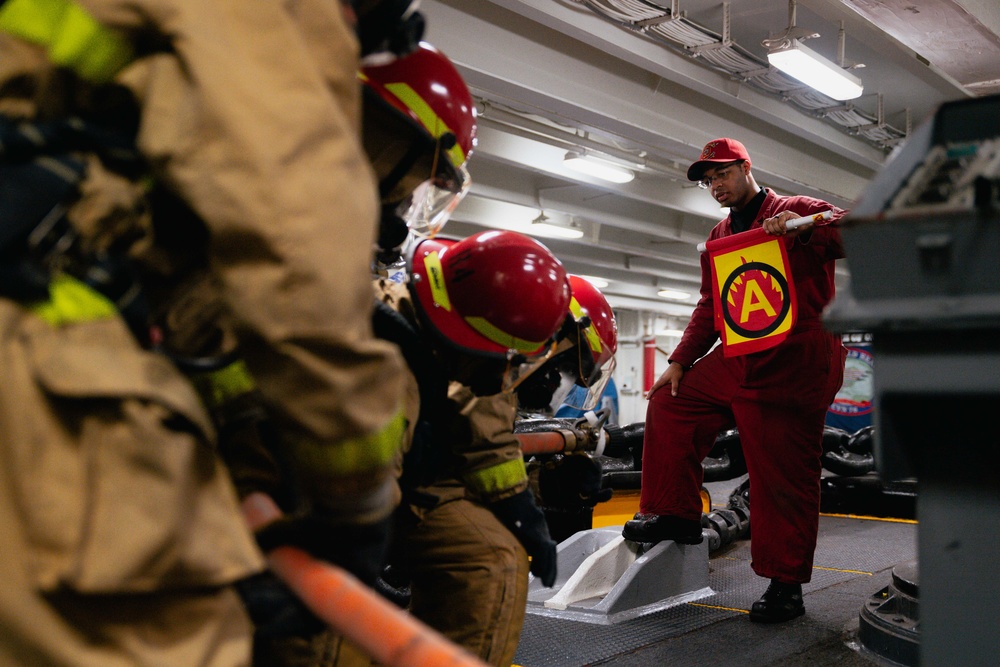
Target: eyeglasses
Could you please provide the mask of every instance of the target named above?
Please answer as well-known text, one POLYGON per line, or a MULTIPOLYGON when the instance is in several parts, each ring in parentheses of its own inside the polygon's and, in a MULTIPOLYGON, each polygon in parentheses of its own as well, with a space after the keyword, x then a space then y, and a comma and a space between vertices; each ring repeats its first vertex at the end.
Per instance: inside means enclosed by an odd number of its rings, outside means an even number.
POLYGON ((698 186, 703 189, 709 189, 714 182, 720 181, 728 178, 732 173, 732 168, 738 165, 742 164, 743 160, 738 160, 718 169, 714 175, 704 177, 698 182, 698 186))

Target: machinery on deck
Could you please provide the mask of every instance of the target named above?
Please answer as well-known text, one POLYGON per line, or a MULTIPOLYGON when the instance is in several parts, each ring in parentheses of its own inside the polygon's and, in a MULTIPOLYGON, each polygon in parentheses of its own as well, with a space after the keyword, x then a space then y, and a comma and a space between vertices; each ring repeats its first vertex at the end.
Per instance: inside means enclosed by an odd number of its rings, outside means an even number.
MULTIPOLYGON (((885 483, 874 473, 875 463, 873 452, 874 426, 865 426, 852 433, 830 425, 824 428, 822 462, 827 474, 823 479, 823 511, 857 513, 904 518, 913 518, 916 489, 912 478, 885 483)), ((619 493, 636 492, 640 489, 644 422, 638 422, 621 426, 604 424, 596 417, 591 420, 543 418, 524 419, 516 422, 515 429, 526 458, 558 456, 567 453, 585 451, 595 456, 602 466, 604 487, 619 493)), ((710 497, 703 495, 706 529, 717 523, 721 512, 727 527, 717 526, 718 539, 710 538, 713 550, 747 534, 749 518, 749 485, 746 481, 731 494, 724 509, 713 512, 710 497), (728 512, 737 508, 744 518, 733 518, 728 512)), ((726 481, 743 476, 747 472, 737 429, 733 428, 719 434, 714 447, 703 461, 704 482, 726 481)), ((582 506, 575 520, 564 526, 565 516, 549 514, 554 533, 566 538, 575 531, 592 528, 589 515, 582 506)))
POLYGON ((1000 525, 994 518, 1000 506, 1000 445, 993 422, 1000 395, 1000 273, 1000 95, 946 103, 916 131, 877 176, 841 227, 851 275, 850 290, 842 291, 826 315, 826 326, 839 331, 861 329, 872 332, 879 372, 874 375, 875 459, 880 476, 889 482, 916 476, 920 489, 917 561, 894 570, 892 586, 875 594, 860 611, 862 644, 899 664, 924 666, 990 664, 1000 656, 1000 597, 1000 581, 993 574, 1000 525))

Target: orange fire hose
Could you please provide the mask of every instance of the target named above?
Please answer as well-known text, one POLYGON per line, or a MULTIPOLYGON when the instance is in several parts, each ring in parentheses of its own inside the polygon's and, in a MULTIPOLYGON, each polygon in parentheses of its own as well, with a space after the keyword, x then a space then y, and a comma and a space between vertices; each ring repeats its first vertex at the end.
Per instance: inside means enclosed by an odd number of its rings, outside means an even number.
POLYGON ((558 431, 547 431, 543 432, 520 433, 516 435, 521 447, 523 454, 527 456, 533 455, 562 453, 566 447, 566 441, 563 435, 558 431))
MULTIPOLYGON (((283 546, 268 552, 268 561, 271 569, 308 607, 319 618, 385 667, 488 667, 485 663, 386 600, 345 571, 315 558, 300 548, 283 546)), ((269 496, 255 492, 245 498, 242 505, 244 517, 250 527, 256 529, 280 517, 281 511, 269 496)))

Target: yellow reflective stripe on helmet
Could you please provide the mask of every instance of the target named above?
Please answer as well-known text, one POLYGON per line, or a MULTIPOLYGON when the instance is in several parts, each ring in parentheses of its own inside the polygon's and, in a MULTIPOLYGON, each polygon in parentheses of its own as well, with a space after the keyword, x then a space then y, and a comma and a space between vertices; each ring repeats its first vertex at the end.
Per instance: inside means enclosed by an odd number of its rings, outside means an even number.
POLYGON ((109 81, 132 60, 133 52, 130 44, 117 33, 101 25, 84 9, 69 0, 6 0, 0 7, 0 30, 30 42, 46 47, 49 59, 55 64, 71 69, 83 78, 99 84, 109 81))
MULTIPOLYGON (((604 347, 591 318, 591 322, 583 332, 589 346, 594 353, 599 355, 604 347)), ((579 321, 587 314, 574 296, 570 302, 570 311, 575 320, 579 321)))
POLYGON ((245 363, 241 358, 219 369, 196 374, 192 377, 192 381, 202 399, 208 407, 214 408, 219 406, 231 399, 251 392, 256 388, 256 384, 245 363))
POLYGON ((546 342, 544 341, 528 341, 508 334, 489 322, 484 318, 476 316, 471 316, 463 318, 469 325, 480 334, 491 341, 510 349, 515 349, 521 352, 532 352, 536 350, 546 342))
MULTIPOLYGON (((438 138, 448 132, 456 134, 426 102, 423 98, 406 83, 400 82, 386 84, 384 87, 395 95, 410 109, 415 113, 434 138, 438 138)), ((457 167, 465 163, 466 157, 460 145, 458 141, 447 151, 453 164, 457 167)))
POLYGON ((401 409, 383 428, 376 432, 357 437, 324 444, 317 443, 313 441, 300 441, 293 443, 294 456, 297 466, 304 470, 314 471, 319 475, 326 475, 340 476, 375 470, 386 467, 402 448, 407 421, 401 409))
POLYGON ((528 478, 523 459, 518 458, 463 475, 463 480, 477 492, 486 495, 492 495, 515 487, 528 478))
POLYGON ((451 307, 450 300, 445 283, 443 270, 438 251, 433 251, 424 257, 424 263, 430 282, 430 286, 434 303, 447 311, 451 312, 451 307))
POLYGON ((54 277, 49 286, 49 300, 31 305, 31 311, 54 327, 68 324, 114 318, 118 316, 118 310, 113 302, 81 281, 66 275, 61 274, 54 277))

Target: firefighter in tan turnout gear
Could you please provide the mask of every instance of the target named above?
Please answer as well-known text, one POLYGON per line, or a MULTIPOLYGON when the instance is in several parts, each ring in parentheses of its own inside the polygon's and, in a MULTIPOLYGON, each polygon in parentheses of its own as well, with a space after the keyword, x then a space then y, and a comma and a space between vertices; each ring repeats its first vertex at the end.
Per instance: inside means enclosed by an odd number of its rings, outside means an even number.
POLYGON ((0 592, 0 662, 13 664, 106 665, 163 664, 244 665, 250 660, 250 624, 233 584, 263 569, 260 553, 240 516, 233 487, 214 450, 216 427, 189 379, 163 350, 194 357, 221 342, 198 336, 182 339, 183 323, 161 319, 198 273, 208 271, 227 320, 246 363, 214 386, 236 392, 252 376, 287 447, 296 486, 313 521, 350 546, 309 545, 363 577, 386 540, 387 520, 399 494, 391 470, 405 430, 402 363, 394 346, 372 337, 369 256, 378 216, 375 182, 359 141, 358 41, 337 2, 209 3, 193 0, 122 2, 118 0, 6 0, 0 4, 0 363, 5 372, 0 397, 0 540, 4 554, 0 592))
POLYGON ((416 617, 492 665, 510 665, 516 648, 525 609, 529 569, 549 586, 555 579, 555 544, 528 485, 523 456, 512 430, 517 398, 510 390, 511 371, 534 357, 547 354, 568 313, 570 290, 564 267, 539 242, 511 231, 485 231, 463 240, 424 239, 411 250, 406 286, 381 278, 375 288, 385 305, 375 330, 399 344, 412 371, 414 397, 411 403, 412 443, 402 463, 401 480, 404 501, 397 513, 390 557, 392 580, 410 587, 409 609, 416 617))

